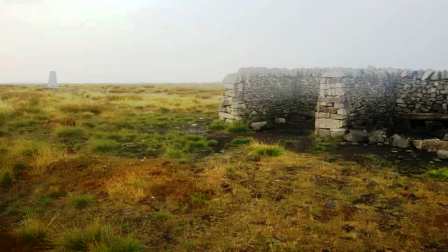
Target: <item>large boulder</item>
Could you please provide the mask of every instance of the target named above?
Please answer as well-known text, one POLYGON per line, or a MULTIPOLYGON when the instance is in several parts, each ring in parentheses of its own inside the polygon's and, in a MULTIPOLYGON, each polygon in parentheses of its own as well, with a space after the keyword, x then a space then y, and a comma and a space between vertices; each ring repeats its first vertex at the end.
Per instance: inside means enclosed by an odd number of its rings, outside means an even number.
POLYGON ((440 159, 444 160, 448 159, 448 150, 438 150, 437 153, 437 157, 440 159))
POLYGON ((250 125, 251 128, 256 131, 261 130, 265 125, 266 127, 267 123, 266 121, 263 121, 259 122, 252 122, 250 125))
POLYGON ((368 141, 368 135, 367 131, 363 130, 350 130, 349 133, 344 136, 344 139, 349 142, 359 143, 368 141))
POLYGON ((400 148, 408 148, 410 143, 409 138, 404 137, 397 134, 394 134, 391 139, 392 145, 392 146, 400 148))
POLYGON ((448 141, 443 141, 439 139, 425 139, 423 140, 415 140, 412 142, 415 148, 419 150, 424 150, 430 152, 436 152, 439 150, 448 150, 448 141))
POLYGON ((383 130, 376 130, 368 133, 368 139, 370 144, 383 143, 385 143, 387 139, 387 136, 385 131, 383 130))

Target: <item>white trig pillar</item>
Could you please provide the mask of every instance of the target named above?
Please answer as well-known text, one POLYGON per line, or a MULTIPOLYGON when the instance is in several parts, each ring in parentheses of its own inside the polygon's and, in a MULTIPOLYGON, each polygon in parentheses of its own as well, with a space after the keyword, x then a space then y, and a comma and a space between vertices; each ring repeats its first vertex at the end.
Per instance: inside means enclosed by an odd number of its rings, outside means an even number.
POLYGON ((57 75, 56 71, 50 71, 49 76, 48 82, 48 86, 46 87, 51 88, 57 88, 58 86, 57 75))

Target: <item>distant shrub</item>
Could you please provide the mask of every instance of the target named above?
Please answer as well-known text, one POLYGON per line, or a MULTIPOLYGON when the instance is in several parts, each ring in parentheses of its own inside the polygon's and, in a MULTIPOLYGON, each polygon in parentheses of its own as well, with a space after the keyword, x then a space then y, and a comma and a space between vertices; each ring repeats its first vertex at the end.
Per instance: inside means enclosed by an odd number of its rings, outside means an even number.
POLYGON ((251 139, 247 138, 236 138, 232 140, 230 144, 234 146, 245 145, 249 144, 251 141, 251 139))
POLYGON ((247 123, 239 121, 238 122, 234 122, 228 125, 226 130, 232 133, 244 133, 249 132, 249 128, 247 124, 247 123))
POLYGON ((42 243, 46 241, 48 236, 48 230, 47 225, 36 219, 26 219, 19 228, 16 229, 16 233, 18 237, 23 243, 30 244, 37 244, 42 243))
POLYGON ((66 231, 63 235, 60 243, 66 251, 94 251, 127 252, 139 252, 144 250, 143 245, 138 241, 130 237, 122 237, 114 234, 112 227, 108 225, 102 225, 97 222, 83 229, 74 229, 66 231))
POLYGON ((448 180, 448 168, 440 168, 442 169, 438 169, 430 170, 428 173, 429 176, 440 180, 448 180))
POLYGON ((86 194, 82 194, 80 195, 75 195, 71 196, 70 201, 71 205, 78 209, 81 209, 85 208, 91 204, 95 201, 95 197, 92 195, 86 194))
POLYGON ((226 129, 227 123, 226 125, 225 121, 221 120, 216 120, 212 121, 209 125, 208 128, 212 130, 222 130, 226 129))
POLYGON ((63 127, 56 129, 56 135, 61 142, 69 146, 74 147, 75 147, 87 141, 88 137, 86 132, 83 128, 75 127, 63 127))

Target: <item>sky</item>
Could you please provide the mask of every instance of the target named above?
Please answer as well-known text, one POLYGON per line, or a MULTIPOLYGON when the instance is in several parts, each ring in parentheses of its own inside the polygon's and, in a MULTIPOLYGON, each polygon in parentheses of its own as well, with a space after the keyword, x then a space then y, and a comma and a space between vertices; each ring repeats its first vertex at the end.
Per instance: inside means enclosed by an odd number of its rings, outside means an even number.
POLYGON ((60 82, 80 82, 84 83, 107 82, 219 82, 226 74, 235 72, 242 67, 330 67, 334 66, 355 67, 375 66, 420 69, 448 69, 448 0, 442 0, 125 0, 0 0, 0 82, 47 82, 49 70, 57 71, 60 82))

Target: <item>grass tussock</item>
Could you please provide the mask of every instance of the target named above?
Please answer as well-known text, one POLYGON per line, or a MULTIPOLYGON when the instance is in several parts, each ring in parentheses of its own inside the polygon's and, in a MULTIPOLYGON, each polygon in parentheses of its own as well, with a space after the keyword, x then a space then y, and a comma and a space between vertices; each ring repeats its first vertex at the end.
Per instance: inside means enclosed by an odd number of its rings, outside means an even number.
POLYGON ((277 157, 282 155, 285 153, 285 149, 281 146, 277 145, 271 145, 265 144, 255 143, 250 146, 250 154, 251 156, 260 157, 277 157))
POLYGON ((22 242, 26 244, 33 245, 44 243, 48 241, 48 235, 49 231, 48 226, 41 221, 37 219, 28 218, 30 219, 25 219, 21 225, 16 229, 16 233, 18 237, 22 242))
POLYGON ((134 252, 139 252, 145 250, 142 244, 136 240, 128 236, 123 237, 116 234, 110 225, 104 225, 96 221, 95 223, 82 229, 79 228, 68 230, 63 234, 60 243, 65 251, 90 251, 101 252, 105 251, 134 252))

